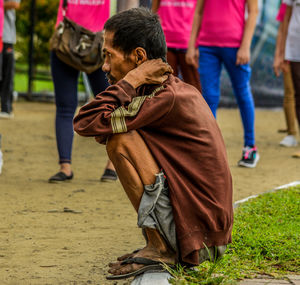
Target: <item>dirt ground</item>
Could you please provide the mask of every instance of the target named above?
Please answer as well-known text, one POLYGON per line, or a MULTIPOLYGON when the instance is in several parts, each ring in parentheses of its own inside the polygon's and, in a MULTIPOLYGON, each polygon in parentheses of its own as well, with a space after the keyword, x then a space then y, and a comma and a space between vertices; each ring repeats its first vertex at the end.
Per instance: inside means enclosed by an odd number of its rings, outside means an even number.
MULTIPOLYGON (((73 168, 75 176, 72 182, 61 184, 49 184, 46 180, 58 170, 54 126, 54 105, 49 103, 39 103, 17 102, 15 106, 15 118, 11 120, 0 120, 0 132, 2 136, 2 149, 4 156, 4 165, 0 181, 0 284, 128 284, 124 282, 108 282, 105 278, 108 263, 120 255, 143 245, 143 239, 136 225, 136 216, 125 195, 119 182, 113 183, 100 183, 99 179, 106 162, 105 149, 91 138, 83 138, 76 135, 74 140, 73 155, 73 168)), ((242 139, 242 128, 237 109, 220 109, 218 119, 226 143, 234 185, 234 201, 238 200, 290 182, 300 180, 300 160, 291 158, 291 154, 297 149, 279 147, 278 143, 284 136, 276 130, 285 126, 282 110, 273 111, 257 110, 256 121, 257 145, 262 157, 256 169, 237 168, 236 164, 241 155, 242 139)))

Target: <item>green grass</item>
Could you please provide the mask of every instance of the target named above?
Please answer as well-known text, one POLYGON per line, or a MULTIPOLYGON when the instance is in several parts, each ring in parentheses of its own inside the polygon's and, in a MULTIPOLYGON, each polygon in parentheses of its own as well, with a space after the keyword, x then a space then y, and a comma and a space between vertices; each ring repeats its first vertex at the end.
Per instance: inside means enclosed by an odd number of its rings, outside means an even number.
MULTIPOLYGON (((14 81, 14 90, 18 92, 27 92, 28 90, 28 76, 27 72, 28 66, 25 64, 17 63, 16 66, 16 71, 14 81)), ((34 80, 33 82, 32 89, 33 87, 33 92, 53 92, 54 88, 51 78, 50 74, 49 74, 48 78, 50 79, 48 80, 34 80)), ((83 84, 80 82, 78 86, 78 91, 83 91, 85 90, 83 84)), ((46 71, 44 70, 49 70, 49 73, 50 72, 49 67, 42 66, 38 66, 37 68, 46 71)))
POLYGON ((266 274, 278 278, 285 276, 292 272, 292 274, 300 274, 300 187, 292 188, 262 195, 243 204, 235 211, 235 220, 233 230, 233 241, 223 258, 214 263, 210 262, 206 262, 197 267, 197 270, 186 270, 180 266, 175 270, 169 270, 174 278, 169 282, 172 284, 234 284, 236 280, 254 277, 259 274, 266 274))
MULTIPOLYGON (((16 72, 15 77, 15 87, 14 89, 19 92, 27 92, 28 84, 28 78, 27 74, 21 73, 16 72)), ((52 81, 39 81, 37 80, 33 82, 33 90, 36 92, 53 92, 53 85, 52 81)))

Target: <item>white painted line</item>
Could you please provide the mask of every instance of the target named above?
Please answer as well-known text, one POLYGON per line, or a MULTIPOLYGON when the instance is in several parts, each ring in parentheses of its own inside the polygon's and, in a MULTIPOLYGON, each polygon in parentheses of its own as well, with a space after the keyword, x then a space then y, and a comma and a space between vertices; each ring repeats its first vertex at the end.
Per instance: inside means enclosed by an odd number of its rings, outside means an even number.
POLYGON ((300 181, 294 181, 296 182, 291 182, 291 183, 280 186, 274 189, 275 190, 277 190, 287 188, 296 186, 300 185, 300 181))
POLYGON ((266 193, 274 192, 278 190, 285 189, 296 186, 300 185, 300 181, 295 181, 284 185, 282 185, 271 190, 269 190, 260 194, 250 196, 246 198, 236 201, 233 205, 234 208, 236 208, 241 204, 248 201, 249 200, 257 197, 266 193))

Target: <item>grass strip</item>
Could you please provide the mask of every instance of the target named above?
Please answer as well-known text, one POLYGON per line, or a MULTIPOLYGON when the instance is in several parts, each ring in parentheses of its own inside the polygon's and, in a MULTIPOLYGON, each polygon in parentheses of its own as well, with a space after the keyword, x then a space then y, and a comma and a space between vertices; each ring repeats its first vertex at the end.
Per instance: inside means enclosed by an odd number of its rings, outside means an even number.
POLYGON ((193 270, 183 268, 179 266, 174 270, 169 270, 173 277, 169 282, 172 284, 188 285, 199 284, 207 285, 220 284, 234 284, 238 280, 245 278, 252 278, 258 275, 269 275, 275 278, 281 278, 289 274, 300 274, 300 187, 294 187, 264 194, 241 205, 235 210, 235 220, 233 230, 233 242, 228 248, 223 258, 215 262, 205 262, 197 267, 193 270))

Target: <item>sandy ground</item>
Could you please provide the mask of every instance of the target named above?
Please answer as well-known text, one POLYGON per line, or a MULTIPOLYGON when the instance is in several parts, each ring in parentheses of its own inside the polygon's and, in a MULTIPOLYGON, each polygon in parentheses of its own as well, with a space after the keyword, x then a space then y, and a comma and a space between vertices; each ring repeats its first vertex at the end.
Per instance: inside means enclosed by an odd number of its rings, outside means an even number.
MULTIPOLYGON (((0 120, 0 132, 3 136, 2 149, 4 156, 4 166, 0 181, 0 284, 127 284, 124 280, 117 283, 106 281, 105 276, 108 263, 120 255, 143 245, 143 239, 136 225, 136 216, 125 195, 119 182, 113 183, 100 183, 99 179, 106 162, 105 148, 92 139, 75 136, 73 151, 73 168, 75 175, 73 182, 61 184, 49 184, 46 180, 58 170, 54 126, 54 105, 49 103, 39 103, 17 102, 15 106, 15 120, 0 120), (64 212, 65 207, 75 212, 64 212)), ((241 155, 242 139, 242 128, 238 111, 234 109, 219 110, 218 119, 226 143, 234 184, 234 200, 238 200, 273 188, 300 179, 300 160, 290 158, 295 149, 279 147, 278 143, 284 135, 277 133, 277 129, 284 127, 284 119, 282 111, 257 110, 256 128, 257 132, 257 143, 261 156, 261 160, 256 169, 237 168, 236 164, 241 155)))

